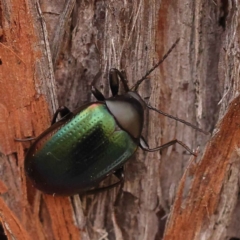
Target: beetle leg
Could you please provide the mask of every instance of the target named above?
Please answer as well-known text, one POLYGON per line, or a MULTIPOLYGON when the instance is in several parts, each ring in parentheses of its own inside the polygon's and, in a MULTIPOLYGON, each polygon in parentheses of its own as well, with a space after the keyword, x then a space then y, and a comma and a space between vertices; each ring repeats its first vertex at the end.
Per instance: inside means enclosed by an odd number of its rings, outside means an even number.
POLYGON ((155 148, 151 149, 149 148, 147 143, 143 137, 142 138, 141 136, 139 145, 142 150, 149 152, 153 152, 161 150, 177 143, 184 147, 185 149, 193 155, 196 156, 196 153, 195 153, 186 145, 182 142, 176 139, 175 139, 155 148))
MULTIPOLYGON (((63 117, 67 115, 67 114, 71 112, 70 111, 67 107, 63 106, 62 106, 58 108, 54 114, 51 122, 51 125, 53 125, 56 121, 58 115, 60 112, 60 116, 63 117)), ((32 141, 36 139, 36 137, 30 137, 32 138, 27 138, 21 139, 15 138, 14 140, 19 142, 23 142, 32 141)))
POLYGON ((96 88, 92 85, 92 87, 91 91, 95 98, 99 101, 105 101, 105 98, 101 92, 96 88))
MULTIPOLYGON (((98 188, 84 192, 84 194, 88 195, 93 194, 100 193, 104 191, 108 190, 115 187, 119 185, 121 185, 120 190, 119 190, 120 192, 123 186, 124 180, 124 171, 122 166, 121 168, 117 170, 115 171, 117 172, 113 173, 119 180, 119 181, 115 183, 105 187, 98 188)), ((121 196, 121 193, 119 197, 119 193, 118 192, 117 199, 121 196)))
POLYGON ((114 205, 115 206, 119 205, 120 200, 122 196, 123 191, 124 179, 125 175, 124 174, 124 168, 122 167, 115 172, 115 177, 116 175, 119 179, 120 189, 119 187, 118 192, 115 200, 114 205))
POLYGON ((116 96, 118 94, 119 88, 119 80, 117 72, 117 69, 112 68, 111 70, 110 68, 109 75, 109 81, 110 87, 112 94, 112 96, 116 96))
POLYGON ((31 138, 26 138, 22 139, 14 138, 15 141, 22 142, 32 141, 36 139, 36 137, 29 137, 31 138))
POLYGON ((118 94, 119 88, 119 78, 118 78, 119 76, 122 83, 125 91, 126 92, 130 91, 128 86, 127 81, 122 72, 121 73, 118 69, 112 68, 111 68, 109 72, 109 80, 111 91, 113 96, 116 96, 118 94))
POLYGON ((115 173, 112 173, 121 181, 125 180, 124 179, 124 170, 123 165, 122 167, 115 171, 115 173))
POLYGON ((67 107, 63 106, 62 106, 58 108, 54 114, 52 119, 51 124, 52 126, 55 122, 56 124, 56 120, 59 113, 60 113, 60 116, 63 117, 70 113, 70 111, 67 107))

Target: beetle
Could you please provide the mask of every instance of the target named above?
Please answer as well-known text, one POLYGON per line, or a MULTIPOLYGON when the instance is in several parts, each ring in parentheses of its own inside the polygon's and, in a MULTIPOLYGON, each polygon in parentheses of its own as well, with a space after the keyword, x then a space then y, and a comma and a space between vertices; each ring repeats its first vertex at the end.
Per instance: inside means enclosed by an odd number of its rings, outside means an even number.
POLYGON ((92 85, 92 93, 98 101, 85 104, 72 112, 67 107, 60 107, 55 113, 52 120, 51 127, 46 130, 39 136, 35 140, 29 149, 26 155, 24 165, 26 174, 36 188, 47 194, 67 195, 68 196, 80 193, 93 193, 92 188, 97 186, 100 182, 110 174, 114 174, 118 177, 119 181, 105 188, 99 188, 102 190, 110 188, 122 183, 124 178, 123 167, 124 163, 132 157, 139 147, 145 151, 151 152, 158 151, 174 144, 179 143, 192 154, 195 154, 183 143, 175 139, 163 145, 150 149, 147 143, 141 135, 144 122, 144 112, 147 108, 186 124, 200 131, 204 131, 183 120, 179 119, 154 108, 145 102, 137 92, 138 87, 157 66, 166 58, 176 45, 179 40, 178 39, 160 61, 152 68, 130 89, 124 76, 119 70, 112 68, 109 73, 109 83, 112 94, 111 98, 105 98, 101 92, 92 85), (119 80, 122 82, 125 93, 121 95, 118 94, 119 88, 119 80), (56 121, 59 114, 63 117, 58 121, 56 121))

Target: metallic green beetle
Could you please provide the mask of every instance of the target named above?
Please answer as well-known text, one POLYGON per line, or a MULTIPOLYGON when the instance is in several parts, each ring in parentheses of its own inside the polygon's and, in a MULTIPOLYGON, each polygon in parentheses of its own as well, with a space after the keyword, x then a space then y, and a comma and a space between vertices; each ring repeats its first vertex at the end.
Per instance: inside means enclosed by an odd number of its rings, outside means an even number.
POLYGON ((187 149, 190 153, 194 154, 186 145, 176 139, 154 149, 150 149, 144 139, 141 135, 144 121, 144 110, 148 108, 175 119, 191 126, 198 130, 201 130, 182 120, 162 112, 146 104, 136 91, 141 82, 161 63, 172 50, 177 43, 177 41, 160 62, 147 72, 145 76, 136 83, 131 92, 128 86, 127 82, 122 73, 116 69, 111 69, 109 76, 111 92, 113 96, 107 99, 93 86, 92 92, 98 101, 87 104, 71 112, 65 107, 60 107, 53 116, 52 126, 45 131, 37 138, 30 148, 25 159, 25 171, 35 187, 48 194, 69 195, 86 192, 92 194, 94 187, 110 174, 114 174, 119 178, 118 182, 107 187, 108 188, 123 182, 124 177, 123 170, 123 165, 136 151, 138 147, 150 152, 154 151, 158 151, 173 144, 178 143, 187 149), (122 95, 118 95, 119 83, 119 78, 123 84, 124 89, 126 93, 122 95), (56 122, 57 117, 60 112, 62 117, 60 121, 56 122))
MULTIPOLYGON (((134 153, 137 149, 141 133, 143 121, 143 109, 140 103, 134 98, 134 93, 132 92, 125 95, 108 99, 104 101, 99 101, 85 105, 73 112, 69 113, 39 136, 30 148, 25 159, 25 169, 28 176, 32 181, 35 187, 46 193, 53 194, 71 195, 85 191, 97 184, 108 175, 121 167, 134 153)), ((58 110, 68 112, 65 107, 58 110)))

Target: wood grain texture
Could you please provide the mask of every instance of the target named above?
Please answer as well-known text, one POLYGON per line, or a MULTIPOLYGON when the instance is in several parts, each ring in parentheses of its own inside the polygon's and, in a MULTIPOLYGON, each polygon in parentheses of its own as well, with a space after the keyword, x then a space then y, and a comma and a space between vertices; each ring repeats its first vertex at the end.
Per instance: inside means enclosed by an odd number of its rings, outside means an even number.
MULTIPOLYGON (((218 74, 219 80, 224 83, 224 91, 219 102, 221 106, 219 117, 219 121, 214 131, 211 139, 207 145, 201 160, 195 167, 195 169, 191 174, 193 178, 187 190, 189 191, 185 198, 182 197, 185 190, 186 184, 184 183, 189 176, 189 172, 182 178, 174 205, 167 226, 164 239, 230 239, 231 237, 240 238, 238 225, 239 213, 239 163, 239 122, 240 118, 239 113, 239 88, 238 84, 239 80, 239 69, 238 71, 239 60, 234 53, 238 47, 239 32, 238 25, 239 20, 238 15, 238 2, 232 2, 232 5, 227 5, 226 1, 222 1, 221 5, 225 12, 226 22, 223 26, 225 31, 221 36, 222 46, 219 53, 218 74)), ((220 12, 220 21, 224 16, 224 12, 220 12)))
MULTIPOLYGON (((108 1, 102 0, 76 1, 41 1, 39 6, 29 1, 14 1, 1 1, 0 30, 0 110, 0 195, 0 216, 5 232, 9 239, 13 236, 17 239, 138 239, 142 240, 165 239, 228 239, 232 237, 240 238, 239 225, 239 202, 238 198, 239 184, 239 109, 239 58, 238 1, 185 0, 181 1, 167 0, 108 1), (156 153, 145 153, 141 150, 125 165, 125 180, 122 197, 119 202, 115 202, 118 188, 93 196, 75 196, 68 198, 44 195, 32 188, 26 179, 23 170, 24 153, 29 145, 15 142, 13 137, 24 137, 37 135, 49 126, 51 115, 58 105, 67 105, 71 110, 85 103, 94 100, 90 92, 92 83, 99 88, 105 96, 110 96, 108 85, 108 72, 111 66, 125 71, 130 86, 144 75, 167 51, 178 37, 180 42, 163 64, 158 67, 140 87, 139 92, 151 105, 177 117, 182 118, 208 131, 213 131, 217 122, 217 126, 212 136, 205 136, 182 124, 152 112, 146 112, 143 134, 152 148, 177 138, 193 149, 198 149, 198 156, 195 160, 181 146, 177 145, 156 153)), ((103 184, 111 182, 115 178, 108 178, 103 184)))
POLYGON ((1 60, 0 71, 0 79, 1 83, 0 92, 0 152, 1 179, 0 218, 8 239, 28 240, 37 239, 70 239, 70 236, 79 236, 79 230, 74 224, 72 204, 68 198, 62 199, 46 196, 42 197, 40 193, 33 189, 26 179, 23 166, 24 157, 24 153, 29 144, 23 144, 15 141, 14 138, 22 138, 39 135, 45 129, 49 126, 50 118, 50 114, 56 107, 56 90, 49 46, 46 31, 44 33, 44 23, 36 3, 25 1, 1 1, 1 20, 2 33, 0 41, 0 56, 1 60))

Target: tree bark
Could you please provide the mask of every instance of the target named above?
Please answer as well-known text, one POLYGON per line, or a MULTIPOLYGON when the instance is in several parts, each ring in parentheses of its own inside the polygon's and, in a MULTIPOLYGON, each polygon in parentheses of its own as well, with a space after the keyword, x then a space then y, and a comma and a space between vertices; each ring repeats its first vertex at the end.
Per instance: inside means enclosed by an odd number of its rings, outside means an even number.
MULTIPOLYGON (((39 2, 31 1, 1 0, 0 11, 0 101, 0 162, 0 213, 1 221, 8 239, 105 239, 139 239, 143 240, 162 239, 221 239, 240 238, 238 193, 239 189, 239 117, 238 110, 239 100, 238 39, 239 5, 238 1, 214 1, 206 0, 190 1, 156 0, 118 1, 43 1, 39 2), (21 138, 38 135, 49 126, 52 114, 57 106, 64 105, 72 110, 84 103, 94 100, 90 92, 92 83, 106 96, 110 96, 108 84, 108 70, 113 67, 124 70, 130 86, 142 77, 168 50, 179 37, 180 41, 168 57, 149 77, 139 88, 139 94, 154 107, 195 124, 205 130, 212 132, 217 122, 219 122, 212 136, 206 136, 183 124, 150 111, 146 111, 143 135, 151 147, 158 146, 176 138, 198 152, 197 160, 178 144, 156 153, 147 153, 140 150, 125 166, 125 180, 121 200, 116 202, 117 188, 96 195, 65 197, 48 196, 31 187, 23 172, 24 154, 29 145, 15 142, 13 138, 21 138)), ((105 179, 104 186, 114 181, 114 177, 105 179)))
POLYGON ((1 97, 0 104, 0 147, 1 155, 0 159, 1 173, 0 191, 1 195, 0 200, 0 218, 8 239, 28 240, 37 239, 70 239, 71 237, 78 239, 80 230, 75 225, 73 217, 73 207, 69 198, 54 198, 51 196, 43 195, 34 189, 25 177, 24 170, 24 153, 29 144, 23 144, 15 141, 14 138, 23 138, 31 136, 36 136, 49 126, 50 116, 57 105, 56 89, 52 61, 46 27, 38 2, 20 0, 6 1, 2 0, 0 7, 1 11, 0 20, 1 31, 0 44, 0 78, 1 82, 0 93, 1 97))

